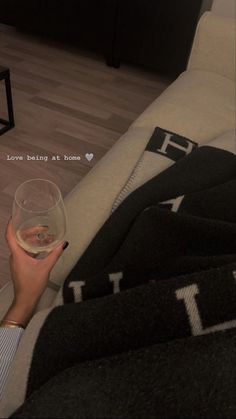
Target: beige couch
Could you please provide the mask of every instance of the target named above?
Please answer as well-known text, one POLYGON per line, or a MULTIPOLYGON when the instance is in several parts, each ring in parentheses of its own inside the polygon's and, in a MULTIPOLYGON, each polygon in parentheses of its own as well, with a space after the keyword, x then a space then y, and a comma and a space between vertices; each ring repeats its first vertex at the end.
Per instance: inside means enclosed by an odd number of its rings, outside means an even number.
MULTIPOLYGON (((201 18, 198 25, 187 70, 156 100, 147 108, 113 147, 69 194, 66 199, 66 204, 69 221, 67 239, 71 244, 55 267, 51 275, 49 286, 42 298, 38 308, 42 309, 61 302, 60 287, 67 275, 111 212, 114 201, 130 176, 152 133, 154 127, 158 126, 189 138, 200 144, 206 143, 220 135, 235 129, 235 21, 232 15, 233 8, 229 9, 228 17, 220 15, 219 1, 216 1, 211 12, 205 13, 201 18)), ((0 318, 6 311, 12 299, 13 294, 11 282, 0 291, 0 318)))

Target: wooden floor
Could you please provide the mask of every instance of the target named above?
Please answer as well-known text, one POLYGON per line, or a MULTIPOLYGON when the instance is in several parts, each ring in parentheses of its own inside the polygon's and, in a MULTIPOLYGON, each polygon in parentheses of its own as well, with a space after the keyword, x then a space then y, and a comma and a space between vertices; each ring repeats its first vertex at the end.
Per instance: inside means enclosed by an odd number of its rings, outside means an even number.
MULTIPOLYGON (((48 42, 32 36, 20 33, 10 27, 0 24, 0 65, 10 67, 15 115, 15 128, 0 137, 0 288, 9 280, 8 251, 4 237, 5 226, 10 215, 15 190, 19 184, 30 178, 45 178, 53 180, 61 189, 64 196, 68 193, 106 152, 144 109, 166 88, 170 81, 152 72, 124 65, 119 69, 107 67, 102 57, 54 42, 48 42), (85 153, 93 153, 94 157, 90 162, 85 159, 85 153), (81 161, 65 160, 71 156, 81 156, 81 161), (52 161, 52 156, 59 156, 60 160, 52 161), (24 160, 13 160, 18 157, 24 160)), ((0 96, 0 112, 2 118, 4 105, 4 95, 3 84, 1 81, 0 96)))

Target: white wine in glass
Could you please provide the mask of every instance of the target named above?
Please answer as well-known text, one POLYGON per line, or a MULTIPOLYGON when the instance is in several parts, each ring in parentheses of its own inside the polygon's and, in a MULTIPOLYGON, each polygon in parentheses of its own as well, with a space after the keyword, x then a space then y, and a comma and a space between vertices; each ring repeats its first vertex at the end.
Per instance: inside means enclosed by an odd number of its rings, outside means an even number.
POLYGON ((66 216, 65 209, 61 193, 57 185, 50 181, 43 179, 32 179, 23 183, 17 188, 13 205, 12 221, 16 239, 19 244, 24 250, 33 255, 40 257, 44 257, 58 245, 64 238, 66 231, 66 216))

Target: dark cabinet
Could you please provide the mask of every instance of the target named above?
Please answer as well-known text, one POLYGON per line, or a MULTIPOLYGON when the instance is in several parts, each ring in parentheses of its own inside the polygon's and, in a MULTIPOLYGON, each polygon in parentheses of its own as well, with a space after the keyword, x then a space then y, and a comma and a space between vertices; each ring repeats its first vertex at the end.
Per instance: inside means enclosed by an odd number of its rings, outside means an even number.
POLYGON ((72 42, 77 45, 104 54, 108 64, 118 67, 123 60, 132 63, 152 68, 165 74, 177 75, 185 69, 193 38, 201 6, 203 0, 59 0, 0 0, 1 13, 0 18, 2 22, 14 25, 18 28, 30 31, 44 36, 48 36, 68 42, 72 42))
POLYGON ((116 28, 113 47, 113 63, 118 66, 120 62, 127 61, 156 69, 161 72, 173 75, 177 75, 185 69, 191 47, 202 2, 201 0, 118 0, 117 17, 116 28))
POLYGON ((112 53, 113 41, 113 37, 116 8, 116 0, 19 0, 0 0, 0 6, 2 11, 0 15, 1 22, 13 25, 19 29, 31 32, 39 35, 69 42, 84 48, 88 48, 96 52, 100 52, 107 55, 112 53))
POLYGON ((113 28, 111 28, 111 21, 114 21, 113 14, 113 0, 46 0, 21 0, 22 5, 19 11, 18 27, 22 29, 28 29, 36 31, 42 35, 51 37, 65 41, 73 42, 74 44, 100 52, 105 52, 112 48, 111 39, 108 35, 113 28))

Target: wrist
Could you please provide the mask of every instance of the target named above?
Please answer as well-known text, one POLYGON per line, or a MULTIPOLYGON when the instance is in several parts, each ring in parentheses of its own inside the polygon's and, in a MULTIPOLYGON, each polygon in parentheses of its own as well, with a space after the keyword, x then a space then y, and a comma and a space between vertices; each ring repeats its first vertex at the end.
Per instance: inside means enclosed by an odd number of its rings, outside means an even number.
POLYGON ((0 322, 0 327, 9 328, 21 328, 25 329, 25 325, 24 325, 20 323, 9 319, 5 319, 0 322))
POLYGON ((31 302, 33 301, 27 302, 23 301, 18 299, 19 300, 14 299, 9 309, 5 315, 3 319, 3 323, 5 319, 6 320, 11 320, 16 322, 20 324, 25 328, 28 324, 33 315, 37 305, 37 302, 31 302))
POLYGON ((12 304, 13 305, 19 309, 19 310, 24 308, 26 310, 33 310, 37 305, 40 299, 40 297, 32 295, 32 293, 29 295, 25 295, 25 293, 19 294, 21 293, 16 293, 18 294, 15 294, 12 304))

